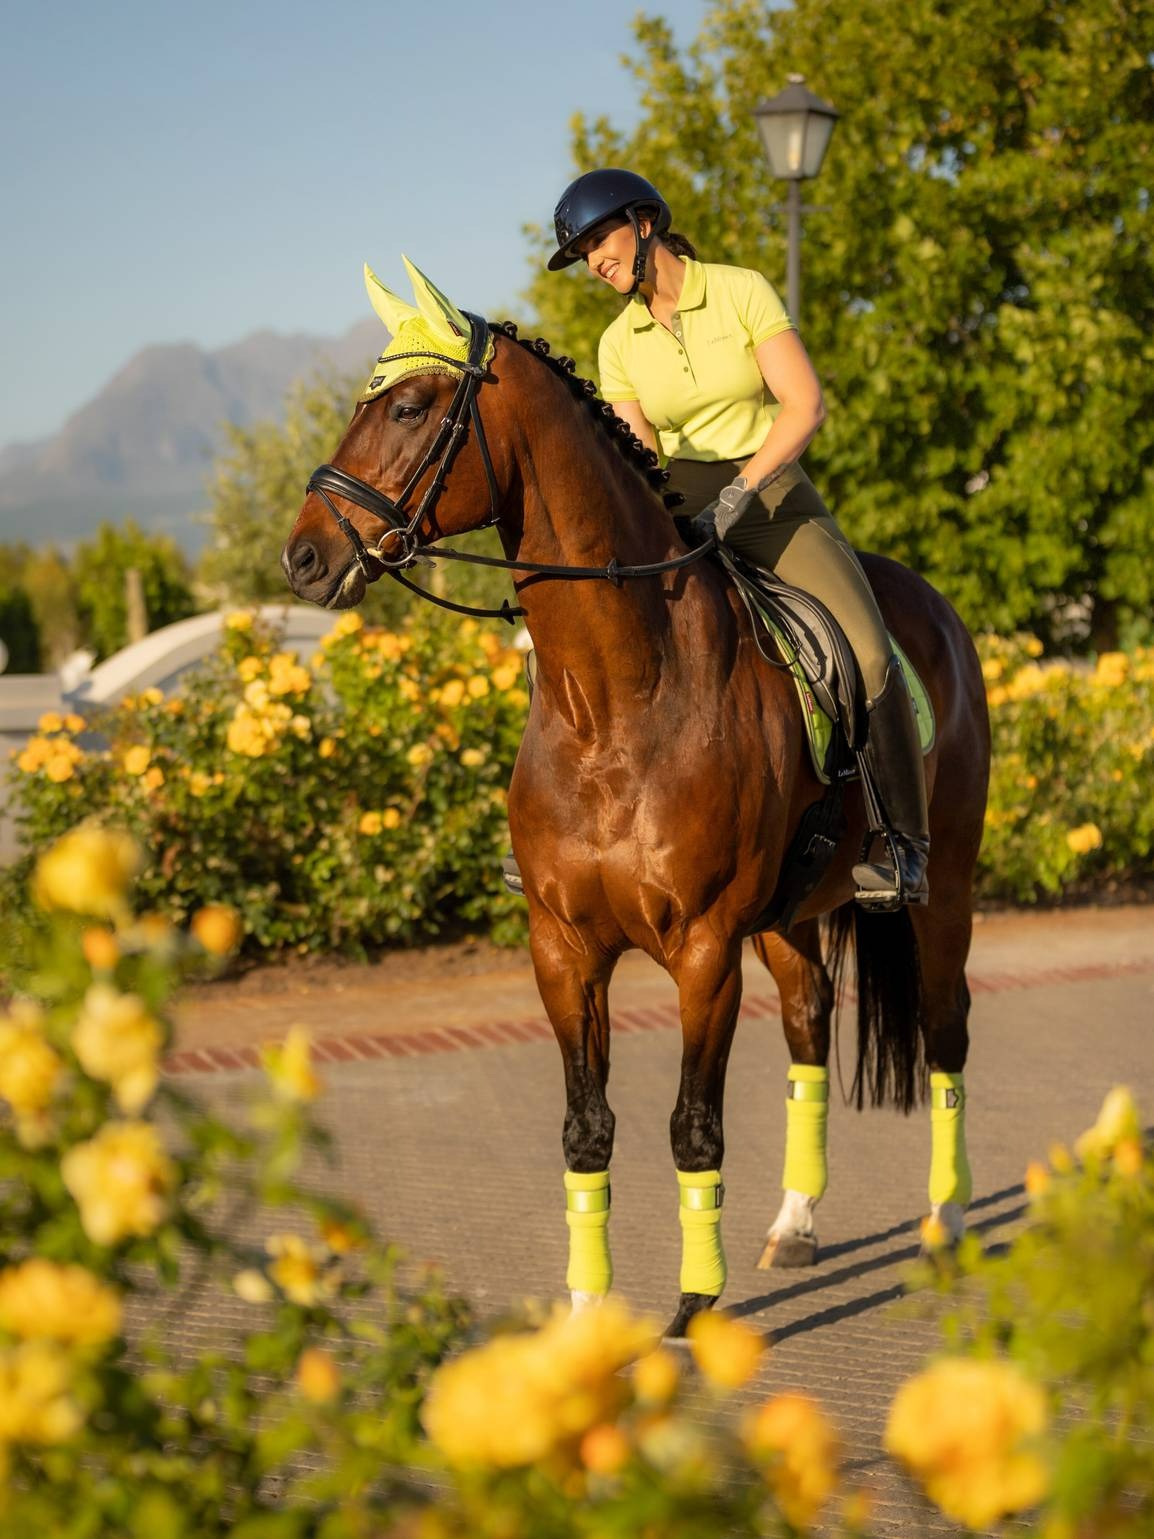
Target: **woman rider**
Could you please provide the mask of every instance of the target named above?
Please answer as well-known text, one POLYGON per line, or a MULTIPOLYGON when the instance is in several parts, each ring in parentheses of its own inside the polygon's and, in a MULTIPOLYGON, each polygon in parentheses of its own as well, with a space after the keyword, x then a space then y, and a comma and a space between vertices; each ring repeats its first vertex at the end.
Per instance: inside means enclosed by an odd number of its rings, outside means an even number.
POLYGON ((554 213, 558 248, 547 264, 552 272, 584 260, 590 272, 630 301, 602 334, 598 357, 603 397, 646 445, 668 459, 670 487, 685 496, 685 510, 747 560, 815 596, 838 619, 854 652, 863 679, 869 728, 865 754, 891 838, 881 838, 882 862, 855 866, 860 897, 876 906, 927 902, 928 823, 921 745, 912 703, 876 600, 856 556, 798 461, 825 417, 821 388, 802 341, 775 291, 762 275, 746 269, 698 262, 690 242, 671 231, 672 213, 652 183, 627 170, 603 169, 583 174, 565 190, 554 213))

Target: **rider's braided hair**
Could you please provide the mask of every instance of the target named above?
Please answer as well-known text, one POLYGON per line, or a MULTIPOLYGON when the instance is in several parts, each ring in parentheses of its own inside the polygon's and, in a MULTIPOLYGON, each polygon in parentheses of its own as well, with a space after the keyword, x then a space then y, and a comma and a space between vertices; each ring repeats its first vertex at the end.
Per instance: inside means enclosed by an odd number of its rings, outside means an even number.
POLYGON ((627 423, 617 416, 611 405, 601 400, 592 381, 576 376, 574 359, 564 356, 554 357, 546 340, 539 338, 532 341, 519 337, 516 323, 508 321, 494 324, 492 328, 543 360, 552 371, 565 382, 571 394, 588 409, 625 459, 663 499, 667 508, 677 507, 684 500, 681 494, 665 490, 669 472, 660 468, 657 456, 636 437, 627 423))

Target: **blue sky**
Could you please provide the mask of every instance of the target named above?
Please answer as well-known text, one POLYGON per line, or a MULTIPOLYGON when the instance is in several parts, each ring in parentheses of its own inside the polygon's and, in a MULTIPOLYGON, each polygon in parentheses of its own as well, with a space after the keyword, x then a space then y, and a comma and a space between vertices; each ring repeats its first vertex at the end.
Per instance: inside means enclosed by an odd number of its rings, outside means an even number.
MULTIPOLYGON (((52 432, 140 347, 158 341, 225 344, 260 328, 336 335, 365 313, 359 266, 367 258, 387 280, 400 280, 402 249, 464 306, 494 312, 513 301, 528 277, 524 222, 546 219, 569 174, 568 119, 578 109, 628 125, 637 114, 633 82, 619 63, 637 7, 600 0, 397 3, 393 0, 232 0, 106 0, 39 0, 5 7, 0 66, 0 273, 0 445, 52 432)), ((693 39, 707 10, 705 0, 657 0, 642 8, 668 16, 681 42, 693 39)))

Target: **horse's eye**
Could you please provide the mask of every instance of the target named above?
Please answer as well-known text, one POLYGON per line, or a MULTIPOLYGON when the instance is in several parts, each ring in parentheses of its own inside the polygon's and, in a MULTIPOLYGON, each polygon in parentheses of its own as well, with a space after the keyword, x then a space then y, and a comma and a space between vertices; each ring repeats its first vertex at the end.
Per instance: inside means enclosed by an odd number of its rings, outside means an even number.
POLYGON ((412 404, 400 404, 394 408, 393 416, 395 420, 402 422, 416 422, 426 415, 426 407, 412 404))

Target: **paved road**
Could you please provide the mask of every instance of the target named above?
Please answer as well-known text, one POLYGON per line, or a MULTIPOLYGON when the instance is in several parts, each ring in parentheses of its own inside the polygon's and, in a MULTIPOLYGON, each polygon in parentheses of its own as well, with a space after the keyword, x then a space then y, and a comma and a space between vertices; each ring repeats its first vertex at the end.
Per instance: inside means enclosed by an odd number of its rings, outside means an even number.
MULTIPOLYGON (((563 1283, 565 1247, 559 1138, 563 1100, 558 1054, 550 1041, 532 1034, 528 1014, 503 1031, 482 981, 468 980, 472 1003, 443 1026, 419 988, 409 1016, 395 995, 377 1009, 390 1017, 376 1036, 358 1009, 347 1015, 318 999, 317 1024, 329 1034, 326 1115, 337 1134, 341 1161, 331 1183, 366 1202, 385 1233, 446 1267, 451 1282, 492 1313, 522 1296, 557 1297, 563 1283)), ((854 1473, 878 1489, 877 1533, 904 1536, 954 1533, 954 1528, 924 1506, 880 1455, 880 1435, 891 1393, 936 1346, 932 1325, 895 1312, 926 1201, 928 1114, 831 1111, 831 1188, 820 1209, 821 1258, 805 1273, 760 1273, 753 1265, 776 1204, 784 1126, 783 1086, 787 1057, 763 977, 752 959, 746 969, 748 996, 731 1063, 727 1117, 725 1241, 731 1265, 726 1304, 770 1334, 774 1343, 750 1397, 797 1386, 821 1396, 844 1432, 854 1473)), ((1091 1122, 1107 1089, 1123 1081, 1154 1106, 1154 917, 1149 910, 1120 910, 982 925, 975 946, 969 1129, 976 1188, 972 1219, 992 1241, 1010 1236, 1023 1214, 1022 1172, 1053 1138, 1070 1139, 1091 1122)), ((617 1117, 612 1233, 617 1287, 633 1305, 666 1317, 676 1300, 679 1245, 677 1197, 666 1127, 678 1080, 678 1038, 664 981, 641 971, 622 991, 610 1094, 617 1117)), ((241 1095, 252 1074, 194 1054, 175 1063, 186 1085, 220 1106, 241 1095)), ((181 1325, 190 1345, 209 1338, 223 1323, 216 1305, 181 1325)))

